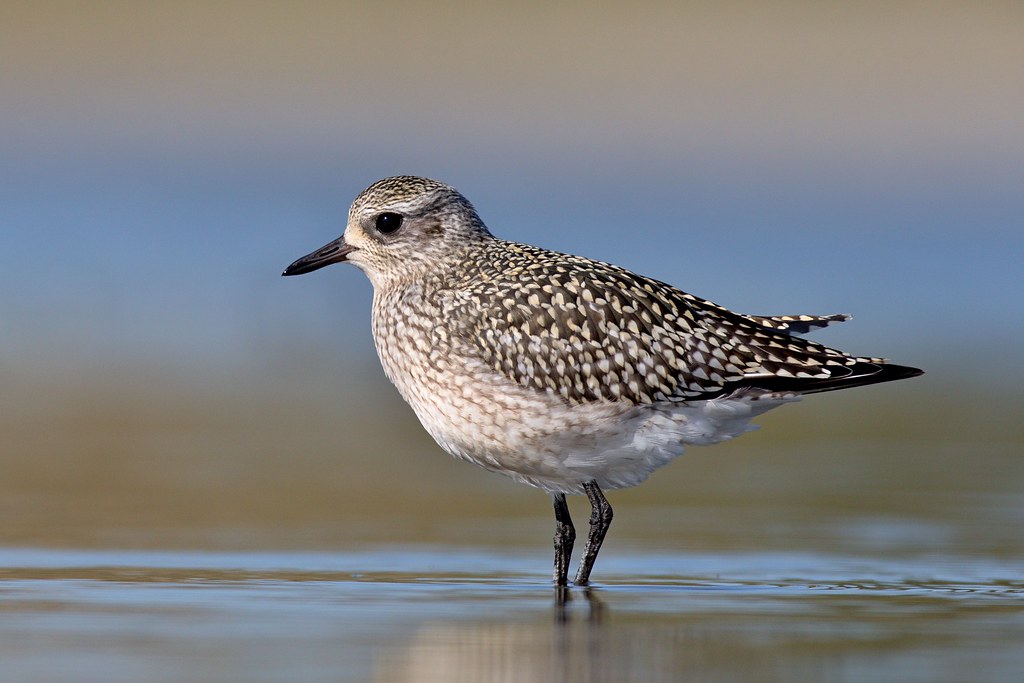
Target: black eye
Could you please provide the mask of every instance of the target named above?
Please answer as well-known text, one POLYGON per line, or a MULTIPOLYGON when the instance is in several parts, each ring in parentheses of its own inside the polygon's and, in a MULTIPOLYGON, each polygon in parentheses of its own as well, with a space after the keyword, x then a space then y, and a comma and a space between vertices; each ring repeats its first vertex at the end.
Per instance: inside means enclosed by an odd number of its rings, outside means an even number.
POLYGON ((375 221, 375 227, 377 231, 383 234, 388 234, 393 233, 399 229, 403 222, 403 215, 392 212, 385 212, 377 215, 375 221))

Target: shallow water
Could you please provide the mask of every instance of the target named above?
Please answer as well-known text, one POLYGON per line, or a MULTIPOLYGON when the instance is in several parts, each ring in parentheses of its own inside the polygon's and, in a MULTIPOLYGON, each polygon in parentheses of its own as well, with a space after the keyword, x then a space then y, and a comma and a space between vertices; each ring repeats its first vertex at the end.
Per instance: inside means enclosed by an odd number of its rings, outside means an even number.
POLYGON ((1015 563, 925 556, 893 559, 805 553, 627 554, 603 559, 601 580, 591 590, 570 589, 564 604, 547 581, 547 564, 516 553, 477 552, 463 548, 422 546, 363 550, 349 553, 226 553, 67 551, 6 548, 0 551, 0 654, 6 680, 478 681, 483 680, 799 680, 1012 681, 1024 667, 1024 582, 1015 563))

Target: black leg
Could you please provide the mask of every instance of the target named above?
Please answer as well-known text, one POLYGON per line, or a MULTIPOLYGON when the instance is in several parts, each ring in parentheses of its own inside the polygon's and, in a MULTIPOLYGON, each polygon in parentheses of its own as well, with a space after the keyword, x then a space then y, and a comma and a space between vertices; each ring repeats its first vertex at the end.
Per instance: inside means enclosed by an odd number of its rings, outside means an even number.
POLYGON ((567 576, 576 534, 566 502, 565 495, 560 493, 552 495, 556 521, 554 541, 555 556, 554 561, 554 581, 557 586, 566 586, 568 581, 567 576))
POLYGON ((613 511, 595 480, 583 484, 584 489, 590 501, 592 508, 588 540, 583 553, 575 580, 575 585, 582 586, 589 584, 589 577, 598 554, 613 517, 613 511))

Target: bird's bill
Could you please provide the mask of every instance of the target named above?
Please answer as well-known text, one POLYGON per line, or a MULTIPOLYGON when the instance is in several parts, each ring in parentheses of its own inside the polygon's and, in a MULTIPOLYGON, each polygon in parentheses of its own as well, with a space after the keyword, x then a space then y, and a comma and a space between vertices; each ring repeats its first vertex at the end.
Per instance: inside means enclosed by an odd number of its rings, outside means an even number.
POLYGON ((345 242, 342 236, 334 241, 309 254, 298 259, 288 266, 283 272, 282 276, 300 275, 314 271, 331 264, 346 261, 349 253, 354 252, 355 248, 345 242))

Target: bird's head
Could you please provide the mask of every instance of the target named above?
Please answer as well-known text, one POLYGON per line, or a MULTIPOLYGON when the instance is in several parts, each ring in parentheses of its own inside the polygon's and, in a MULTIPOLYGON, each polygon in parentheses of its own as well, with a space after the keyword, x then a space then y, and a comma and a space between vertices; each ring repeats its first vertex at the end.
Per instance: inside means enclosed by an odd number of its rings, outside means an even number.
POLYGON ((345 261, 351 262, 365 272, 375 287, 392 282, 413 279, 441 266, 467 246, 492 237, 468 200, 452 187, 434 180, 413 176, 394 176, 377 181, 357 196, 349 210, 347 227, 340 238, 297 260, 286 268, 282 275, 296 275, 308 273, 330 264, 345 261))

